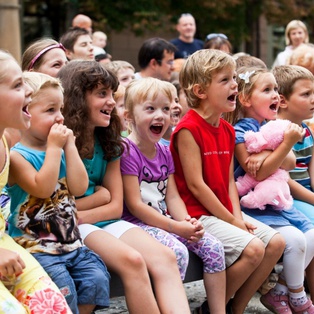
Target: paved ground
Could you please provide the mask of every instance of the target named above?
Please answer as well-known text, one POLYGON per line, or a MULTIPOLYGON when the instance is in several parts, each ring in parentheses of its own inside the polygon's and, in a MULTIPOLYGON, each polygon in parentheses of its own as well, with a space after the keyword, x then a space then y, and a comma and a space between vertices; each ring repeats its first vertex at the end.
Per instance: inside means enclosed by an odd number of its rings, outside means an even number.
MULTIPOLYGON (((191 283, 185 284, 186 292, 189 300, 191 311, 202 304, 205 299, 205 292, 202 281, 196 281, 191 283)), ((113 314, 128 313, 123 296, 118 298, 111 299, 111 307, 107 310, 97 311, 97 314, 113 314)), ((266 309, 259 301, 260 294, 257 292, 250 302, 244 314, 270 314, 271 312, 266 309)))

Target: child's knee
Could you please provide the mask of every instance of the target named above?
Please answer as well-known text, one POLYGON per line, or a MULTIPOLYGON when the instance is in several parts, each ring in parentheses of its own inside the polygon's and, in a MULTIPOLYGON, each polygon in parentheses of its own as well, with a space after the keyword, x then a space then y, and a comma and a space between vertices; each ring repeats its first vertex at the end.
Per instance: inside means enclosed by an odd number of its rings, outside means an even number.
POLYGON ((286 244, 285 240, 283 236, 279 234, 277 234, 273 236, 269 242, 266 248, 267 251, 273 255, 277 255, 280 257, 284 251, 286 244))
POLYGON ((252 263, 258 263, 263 259, 265 252, 265 248, 264 244, 260 239, 256 238, 252 239, 250 242, 243 251, 242 254, 243 257, 247 257, 250 261, 252 263))

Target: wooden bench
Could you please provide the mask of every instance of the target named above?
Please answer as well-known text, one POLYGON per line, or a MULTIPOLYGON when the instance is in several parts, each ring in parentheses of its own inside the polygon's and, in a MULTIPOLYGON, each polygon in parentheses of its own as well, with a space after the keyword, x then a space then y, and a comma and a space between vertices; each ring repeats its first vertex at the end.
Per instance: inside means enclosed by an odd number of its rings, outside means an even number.
MULTIPOLYGON (((189 263, 185 278, 184 283, 190 282, 203 279, 203 264, 201 260, 198 256, 193 253, 189 251, 189 263)), ((110 296, 112 297, 116 297, 123 296, 124 294, 124 290, 122 282, 118 275, 114 273, 111 273, 110 290, 110 296)), ((155 266, 158 267, 158 265, 155 266)))

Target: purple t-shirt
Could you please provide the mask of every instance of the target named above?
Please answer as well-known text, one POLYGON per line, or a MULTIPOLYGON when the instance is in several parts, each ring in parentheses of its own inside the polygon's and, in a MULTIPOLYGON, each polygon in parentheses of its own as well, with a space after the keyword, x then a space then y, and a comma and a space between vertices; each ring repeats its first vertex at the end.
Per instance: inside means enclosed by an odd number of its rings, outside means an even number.
MULTIPOLYGON (((167 183, 169 175, 174 173, 174 165, 171 153, 168 147, 158 143, 155 144, 156 148, 156 155, 152 160, 145 157, 134 143, 128 139, 125 139, 130 148, 125 150, 121 158, 121 171, 122 175, 134 175, 138 178, 142 199, 144 203, 149 205, 163 215, 167 215, 167 210, 165 200, 167 183)), ((122 218, 131 222, 138 222, 139 220, 130 213, 124 203, 124 209, 122 218)))

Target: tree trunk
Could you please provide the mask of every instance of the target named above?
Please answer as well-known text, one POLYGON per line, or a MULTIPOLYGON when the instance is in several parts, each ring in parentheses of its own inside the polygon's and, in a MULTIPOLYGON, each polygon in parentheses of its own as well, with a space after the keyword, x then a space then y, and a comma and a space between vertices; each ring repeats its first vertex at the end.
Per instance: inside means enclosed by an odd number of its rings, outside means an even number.
POLYGON ((11 53, 17 60, 19 63, 21 60, 21 42, 20 19, 20 10, 21 8, 18 0, 0 0, 0 47, 5 50, 11 53))

